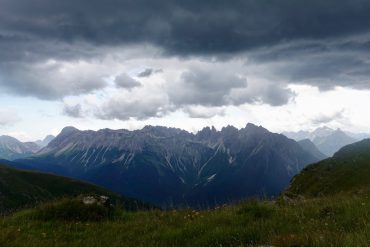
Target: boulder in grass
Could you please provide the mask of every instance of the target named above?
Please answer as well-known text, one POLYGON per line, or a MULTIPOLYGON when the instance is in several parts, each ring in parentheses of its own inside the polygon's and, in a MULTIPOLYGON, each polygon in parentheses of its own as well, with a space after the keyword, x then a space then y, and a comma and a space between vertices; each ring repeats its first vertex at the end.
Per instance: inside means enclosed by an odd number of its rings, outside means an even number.
POLYGON ((90 205, 97 204, 98 202, 98 201, 95 197, 91 196, 87 196, 82 198, 82 202, 86 205, 90 205))
POLYGON ((95 196, 81 196, 76 198, 66 198, 57 201, 44 204, 39 207, 35 209, 35 218, 48 221, 49 220, 78 221, 100 221, 108 219, 114 216, 118 211, 114 206, 109 204, 109 198, 105 197, 95 196))
POLYGON ((82 198, 82 200, 83 204, 88 205, 98 205, 102 206, 109 207, 111 206, 110 202, 110 198, 108 196, 104 196, 103 195, 99 196, 86 196, 82 198))

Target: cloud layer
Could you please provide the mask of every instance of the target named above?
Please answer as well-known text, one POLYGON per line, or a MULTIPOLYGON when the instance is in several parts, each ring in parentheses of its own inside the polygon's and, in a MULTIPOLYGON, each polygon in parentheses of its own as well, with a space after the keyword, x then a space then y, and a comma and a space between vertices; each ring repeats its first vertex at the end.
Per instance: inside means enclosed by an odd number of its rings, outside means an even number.
POLYGON ((370 3, 366 0, 314 0, 278 1, 232 0, 226 2, 222 0, 187 1, 177 0, 161 0, 155 1, 147 0, 129 1, 69 0, 61 1, 51 0, 30 0, 26 2, 15 0, 1 0, 0 21, 3 33, 11 35, 21 35, 21 37, 35 37, 48 40, 61 40, 67 42, 73 42, 81 40, 99 45, 106 44, 112 45, 142 42, 151 43, 164 48, 168 52, 178 54, 192 54, 223 53, 236 52, 256 47, 267 46, 288 40, 335 37, 357 33, 366 32, 370 23, 370 3))
MULTIPOLYGON (((370 2, 366 0, 314 0, 310 1, 224 0, 185 1, 175 0, 100 1, 96 0, 29 0, 25 2, 18 0, 0 0, 0 91, 9 94, 34 97, 45 100, 60 101, 68 97, 79 96, 82 100, 73 105, 64 105, 63 113, 72 117, 83 117, 82 109, 88 108, 89 113, 100 119, 144 119, 161 116, 181 110, 193 118, 208 118, 224 114, 224 108, 230 106, 240 106, 245 104, 279 106, 288 104, 296 97, 288 85, 301 84, 314 86, 323 91, 334 90, 337 86, 359 89, 370 89, 370 2), (93 96, 97 98, 96 102, 86 105, 83 98, 93 96)), ((319 118, 314 121, 326 121, 325 117, 319 118)))

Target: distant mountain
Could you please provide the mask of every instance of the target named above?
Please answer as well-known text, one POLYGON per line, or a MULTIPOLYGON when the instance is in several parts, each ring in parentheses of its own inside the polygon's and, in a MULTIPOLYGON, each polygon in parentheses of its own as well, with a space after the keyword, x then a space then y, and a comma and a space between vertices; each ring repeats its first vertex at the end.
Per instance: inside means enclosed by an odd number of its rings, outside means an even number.
POLYGON ((239 130, 231 126, 226 127, 219 131, 213 128, 205 128, 196 134, 192 134, 180 129, 148 126, 140 130, 133 131, 104 129, 97 131, 81 131, 72 127, 66 127, 61 133, 36 155, 30 158, 17 161, 21 163, 23 168, 42 170, 86 180, 103 186, 125 195, 161 205, 185 205, 202 206, 233 201, 250 196, 273 196, 279 194, 288 184, 291 178, 308 164, 318 161, 318 158, 303 150, 298 143, 279 134, 272 133, 262 127, 249 124, 244 128, 239 130))
POLYGON ((322 153, 310 139, 304 139, 300 141, 298 141, 298 143, 303 149, 311 154, 319 160, 322 160, 328 157, 322 153))
POLYGON ((357 140, 347 135, 342 131, 339 129, 334 131, 330 134, 325 136, 318 136, 313 139, 313 143, 325 154, 330 157, 341 148, 349 144, 351 144, 359 140, 357 140))
POLYGON ((29 142, 23 143, 16 139, 12 137, 8 136, 0 136, 0 159, 14 160, 30 156, 40 150, 40 147, 35 143, 29 142))
POLYGON ((283 132, 284 135, 297 141, 300 141, 304 139, 308 139, 312 141, 319 150, 321 152, 327 156, 330 157, 341 148, 345 146, 353 143, 359 140, 354 138, 343 131, 339 129, 335 130, 327 127, 323 127, 317 129, 312 132, 303 131, 295 132, 283 132))
POLYGON ((33 142, 23 142, 23 145, 28 149, 31 154, 33 154, 39 151, 41 148, 37 143, 33 142))
POLYGON ((362 193, 365 195, 370 193, 370 139, 364 140, 344 147, 331 158, 327 159, 316 164, 311 165, 306 168, 298 175, 294 177, 291 184, 285 193, 288 197, 305 196, 319 196, 332 195, 338 193, 362 193))
POLYGON ((38 140, 34 142, 38 145, 38 146, 42 148, 47 146, 55 137, 56 136, 50 135, 46 136, 43 140, 38 140))
POLYGON ((370 134, 368 133, 357 133, 347 132, 348 131, 344 132, 349 136, 355 139, 360 140, 368 139, 370 138, 370 134))
MULTIPOLYGON (((112 200, 121 202, 129 208, 144 206, 145 205, 135 200, 124 198, 107 190, 94 185, 66 178, 48 174, 32 172, 11 168, 8 166, 0 165, 0 215, 9 213, 18 209, 33 206, 42 202, 48 201, 67 196, 76 196, 82 194, 92 194, 109 196, 112 200)), ((5 161, 9 166, 13 163, 5 161)))

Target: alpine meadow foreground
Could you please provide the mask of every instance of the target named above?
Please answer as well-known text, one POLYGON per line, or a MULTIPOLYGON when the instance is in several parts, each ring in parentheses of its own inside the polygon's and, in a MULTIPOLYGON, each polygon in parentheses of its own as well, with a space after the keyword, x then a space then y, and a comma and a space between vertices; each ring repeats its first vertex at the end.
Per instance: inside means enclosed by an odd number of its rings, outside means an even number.
POLYGON ((79 214, 85 215, 87 210, 82 207, 74 210, 82 210, 73 214, 76 218, 63 219, 58 213, 58 207, 67 207, 68 203, 57 202, 51 205, 20 212, 12 216, 1 219, 0 246, 95 246, 242 246, 370 246, 370 197, 366 194, 349 195, 339 194, 332 197, 296 200, 265 201, 249 200, 233 206, 226 206, 204 211, 184 210, 174 210, 164 211, 158 210, 131 212, 115 209, 113 213, 100 218, 78 217, 79 214))

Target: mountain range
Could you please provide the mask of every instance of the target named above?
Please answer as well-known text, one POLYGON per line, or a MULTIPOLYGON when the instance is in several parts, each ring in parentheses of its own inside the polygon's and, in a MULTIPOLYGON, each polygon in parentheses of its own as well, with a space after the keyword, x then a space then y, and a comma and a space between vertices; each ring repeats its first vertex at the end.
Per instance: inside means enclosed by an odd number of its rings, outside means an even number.
POLYGON ((311 132, 307 131, 291 132, 283 132, 284 135, 297 141, 301 141, 302 140, 307 139, 311 140, 321 153, 329 157, 333 156, 337 151, 341 148, 345 146, 356 142, 360 140, 360 138, 366 137, 366 134, 356 134, 349 132, 345 132, 340 129, 335 130, 327 127, 321 127, 311 132))
MULTIPOLYGON (((62 177, 36 172, 23 171, 0 165, 0 214, 6 214, 1 223, 2 227, 0 241, 5 246, 42 246, 68 242, 68 245, 79 246, 83 243, 89 246, 139 246, 220 246, 235 246, 241 243, 263 246, 267 244, 274 246, 329 246, 368 246, 370 175, 370 138, 344 147, 332 157, 306 167, 291 180, 290 184, 275 201, 248 200, 234 205, 226 205, 208 210, 146 210, 154 208, 137 200, 127 199, 93 185, 62 177), (112 206, 86 205, 84 201, 87 195, 107 195, 113 199, 122 200, 124 208, 112 206), (141 211, 137 213, 127 213, 129 209, 141 211), (18 212, 21 207, 27 209, 18 212), (71 225, 74 229, 71 236, 71 225), (74 236, 77 230, 78 238, 74 236)), ((149 126, 141 130, 126 133, 125 138, 129 134, 133 137, 145 134, 157 139, 165 135, 167 139, 177 135, 211 146, 221 138, 227 146, 233 142, 230 154, 240 147, 239 138, 250 141, 252 137, 262 141, 255 148, 264 149, 265 141, 279 147, 277 151, 284 151, 292 143, 304 150, 318 152, 311 140, 306 140, 298 143, 249 124, 246 128, 239 130, 229 127, 217 132, 214 128, 206 128, 195 135, 175 129, 169 129, 149 126)), ((92 134, 88 131, 80 131, 73 128, 66 128, 62 136, 66 141, 77 133, 81 140, 92 134)), ((53 151, 53 146, 63 145, 58 141, 41 152, 53 151)), ((120 131, 102 130, 97 132, 112 132, 109 140, 120 131)), ((17 166, 16 162, 0 161, 0 164, 4 163, 10 166, 17 166)), ((242 189, 244 185, 233 175, 228 179, 235 179, 242 189)), ((69 155, 67 148, 59 154, 69 155)), ((254 149, 250 156, 260 152, 254 149)), ((245 180, 250 179, 247 174, 243 174, 245 180)), ((110 142, 100 139, 103 145, 110 142)), ((258 161, 264 156, 256 156, 258 161)), ((292 153, 299 149, 291 148, 292 153)), ((263 164, 256 161, 257 166, 263 164)), ((226 180, 225 187, 230 184, 226 180)), ((150 157, 156 157, 151 152, 150 157)))
POLYGON ((318 161, 322 158, 304 148, 294 140, 289 139, 283 135, 272 133, 260 126, 249 124, 245 128, 239 129, 231 126, 225 127, 219 131, 214 128, 207 127, 195 134, 173 128, 147 126, 140 130, 131 131, 127 130, 115 130, 105 129, 97 131, 81 131, 72 127, 67 127, 43 149, 31 157, 16 161, 21 168, 45 171, 89 181, 125 195, 136 198, 162 206, 177 206, 186 205, 202 207, 239 200, 246 197, 255 196, 276 196, 287 186, 291 178, 298 173, 307 165, 318 161))
POLYGON ((40 140, 35 142, 22 142, 13 137, 4 135, 0 137, 0 159, 13 160, 27 157, 32 155, 38 152, 39 151, 49 143, 55 137, 50 135, 45 138, 44 140, 40 140))

